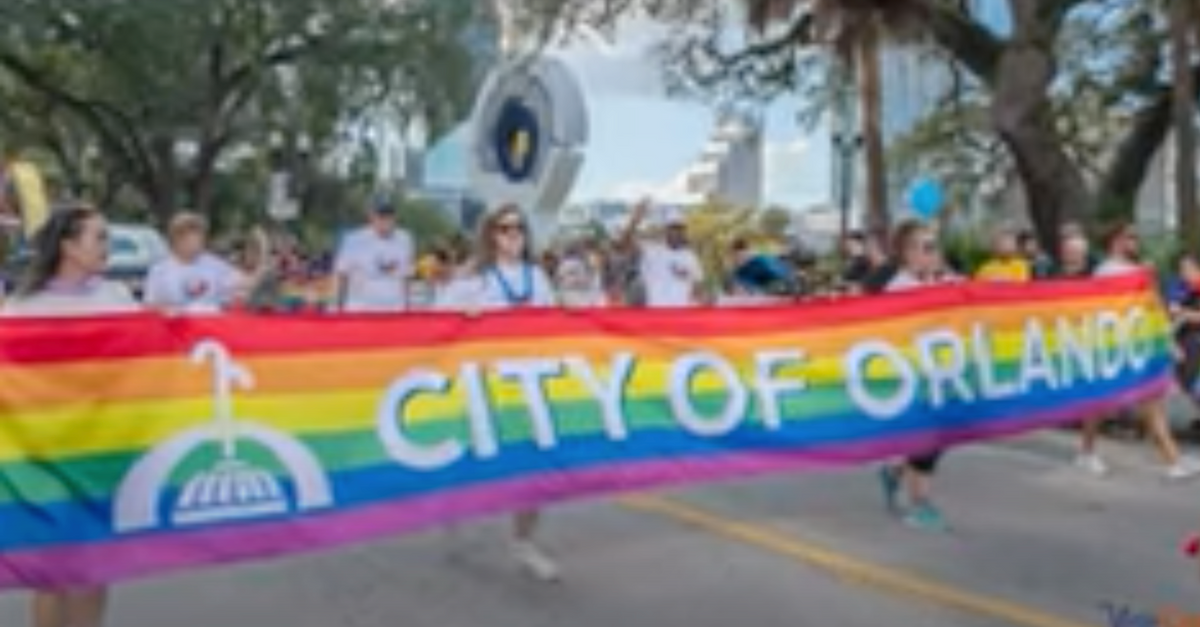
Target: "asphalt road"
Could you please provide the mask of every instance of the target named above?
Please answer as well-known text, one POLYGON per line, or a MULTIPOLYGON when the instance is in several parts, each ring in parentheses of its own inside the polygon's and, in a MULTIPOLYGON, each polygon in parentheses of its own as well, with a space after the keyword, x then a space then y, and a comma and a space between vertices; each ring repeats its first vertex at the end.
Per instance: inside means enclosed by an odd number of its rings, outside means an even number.
MULTIPOLYGON (((1105 603, 1143 612, 1172 607, 1200 617, 1200 571, 1179 556, 1178 543, 1185 533, 1200 526, 1200 484, 1168 485, 1159 478, 1148 450, 1124 445, 1110 447, 1118 474, 1101 482, 1067 466, 1071 443, 1061 435, 1046 435, 957 451, 948 458, 938 491, 955 530, 946 534, 927 534, 906 528, 883 513, 872 473, 867 470, 781 477, 564 507, 552 512, 545 539, 563 562, 565 581, 548 585, 526 580, 509 561, 499 520, 471 524, 452 534, 436 532, 341 552, 168 578, 121 588, 111 615, 112 627, 474 627, 613 627, 775 627, 1089 627, 1110 625, 1105 603)), ((27 625, 23 595, 0 597, 0 626, 27 625)))

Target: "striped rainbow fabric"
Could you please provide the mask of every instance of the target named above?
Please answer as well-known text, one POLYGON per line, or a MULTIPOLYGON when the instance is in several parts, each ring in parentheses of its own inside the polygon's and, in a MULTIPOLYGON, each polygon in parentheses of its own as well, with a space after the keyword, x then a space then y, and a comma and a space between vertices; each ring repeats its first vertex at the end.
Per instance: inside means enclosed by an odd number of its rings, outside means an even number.
POLYGON ((1169 324, 1149 277, 1027 286, 965 285, 896 295, 777 308, 676 311, 526 311, 468 316, 164 318, 152 315, 65 321, 7 320, 0 323, 0 588, 45 587, 111 582, 178 570, 308 551, 418 530, 446 522, 580 497, 829 466, 851 465, 1067 423, 1163 393, 1169 380, 1169 324))

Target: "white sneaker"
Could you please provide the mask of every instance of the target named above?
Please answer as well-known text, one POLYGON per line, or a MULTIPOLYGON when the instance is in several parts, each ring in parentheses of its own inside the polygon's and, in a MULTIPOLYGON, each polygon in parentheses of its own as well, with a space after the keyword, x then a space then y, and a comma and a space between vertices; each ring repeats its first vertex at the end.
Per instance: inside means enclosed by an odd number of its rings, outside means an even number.
POLYGON ((1175 481, 1180 481, 1194 478, 1200 475, 1200 462, 1192 458, 1184 457, 1166 470, 1165 475, 1168 480, 1175 481))
POLYGON ((546 554, 543 550, 531 541, 513 541, 512 552, 514 558, 529 575, 542 582, 554 582, 560 580, 560 573, 559 568, 555 561, 546 554))
POLYGON ((1099 455, 1095 454, 1080 454, 1075 461, 1075 466, 1097 477, 1103 478, 1109 474, 1109 467, 1099 455))

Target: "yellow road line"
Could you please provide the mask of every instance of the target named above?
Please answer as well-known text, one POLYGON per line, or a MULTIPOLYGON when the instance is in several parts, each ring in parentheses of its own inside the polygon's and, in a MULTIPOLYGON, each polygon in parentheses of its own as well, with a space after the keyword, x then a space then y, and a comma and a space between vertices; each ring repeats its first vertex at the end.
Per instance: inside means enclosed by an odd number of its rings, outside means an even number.
POLYGON ((814 545, 765 527, 722 517, 671 499, 656 496, 640 495, 620 499, 621 504, 628 509, 667 518, 721 537, 749 545, 789 558, 849 580, 897 594, 915 598, 953 609, 1005 621, 1021 627, 1091 627, 1010 602, 962 590, 913 573, 889 568, 863 561, 814 545))

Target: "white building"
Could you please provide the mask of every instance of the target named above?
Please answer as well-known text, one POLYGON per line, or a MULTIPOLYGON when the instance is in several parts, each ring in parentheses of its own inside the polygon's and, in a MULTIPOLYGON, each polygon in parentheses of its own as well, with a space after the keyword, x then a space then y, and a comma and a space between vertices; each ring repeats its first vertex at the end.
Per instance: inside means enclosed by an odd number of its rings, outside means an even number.
POLYGON ((697 161, 683 173, 684 192, 689 195, 742 207, 760 208, 763 203, 764 173, 764 140, 762 119, 756 115, 742 114, 729 114, 720 121, 697 161))

